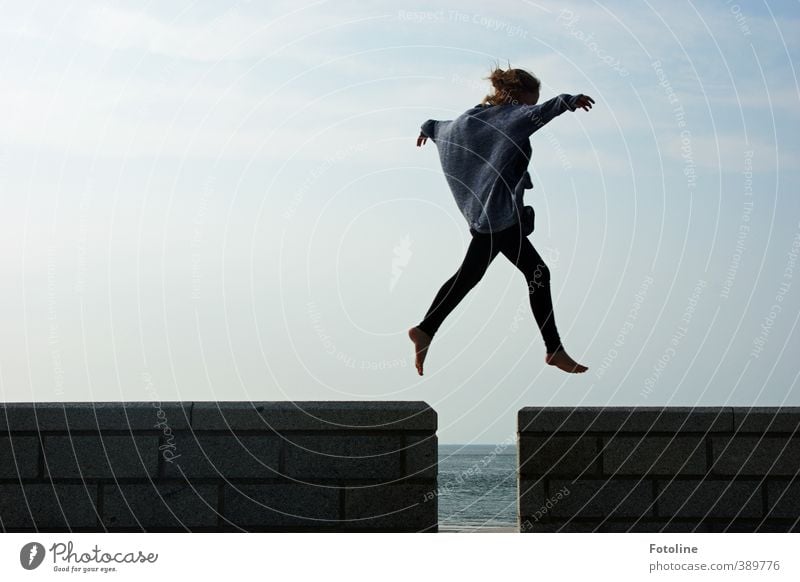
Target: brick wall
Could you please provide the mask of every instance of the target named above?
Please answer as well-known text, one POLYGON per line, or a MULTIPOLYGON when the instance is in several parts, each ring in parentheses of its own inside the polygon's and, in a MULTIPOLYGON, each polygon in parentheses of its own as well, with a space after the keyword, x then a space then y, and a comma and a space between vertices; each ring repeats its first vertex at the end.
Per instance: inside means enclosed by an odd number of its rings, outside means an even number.
POLYGON ((545 532, 634 531, 645 532, 800 531, 800 408, 702 407, 632 408, 616 407, 529 407, 518 411, 518 512, 520 532, 545 532))
POLYGON ((428 492, 437 490, 437 414, 424 402, 357 402, 148 402, 20 403, 0 404, 0 528, 9 531, 437 531, 437 500, 424 501, 428 492))

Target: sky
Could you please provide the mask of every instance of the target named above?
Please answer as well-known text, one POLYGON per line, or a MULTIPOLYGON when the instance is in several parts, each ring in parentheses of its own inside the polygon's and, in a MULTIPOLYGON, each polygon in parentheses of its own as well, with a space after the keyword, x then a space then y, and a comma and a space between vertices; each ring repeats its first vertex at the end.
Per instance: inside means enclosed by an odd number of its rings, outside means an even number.
POLYGON ((527 406, 799 406, 800 212, 798 152, 800 90, 797 73, 800 8, 796 2, 645 2, 492 2, 18 2, 4 3, 0 32, 0 201, 0 317, 0 401, 339 400, 422 400, 437 410, 439 443, 501 443, 515 439, 517 410, 527 406), (532 136, 531 189, 525 196, 538 215, 531 241, 550 267, 555 317, 565 348, 590 370, 572 376, 547 365, 521 273, 501 255, 437 332, 420 378, 407 330, 421 321, 440 286, 459 268, 470 233, 447 187, 434 144, 415 147, 420 125, 427 119, 452 119, 481 101, 490 88, 486 77, 495 63, 529 70, 541 80, 541 102, 561 93, 590 95, 594 109, 564 113, 532 136))

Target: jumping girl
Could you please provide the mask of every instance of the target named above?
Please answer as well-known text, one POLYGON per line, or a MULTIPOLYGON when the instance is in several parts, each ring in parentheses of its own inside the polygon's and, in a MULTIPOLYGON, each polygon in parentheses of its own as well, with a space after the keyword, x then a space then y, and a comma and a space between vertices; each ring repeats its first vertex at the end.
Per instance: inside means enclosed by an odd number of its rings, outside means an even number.
POLYGON ((459 208, 469 225, 472 238, 460 268, 439 290, 423 320, 408 332, 415 346, 416 366, 419 375, 423 375, 423 364, 431 341, 443 321, 482 277, 499 251, 525 275, 532 312, 546 345, 545 362, 567 372, 580 373, 589 369, 571 358, 562 346, 552 310, 549 269, 523 232, 522 222, 524 190, 533 188, 527 168, 532 152, 529 136, 561 113, 578 109, 590 110, 594 101, 590 96, 561 94, 537 106, 541 81, 525 70, 495 68, 489 77, 495 92, 453 120, 440 121, 430 119, 422 124, 416 146, 421 147, 429 138, 435 143, 446 179, 459 208))

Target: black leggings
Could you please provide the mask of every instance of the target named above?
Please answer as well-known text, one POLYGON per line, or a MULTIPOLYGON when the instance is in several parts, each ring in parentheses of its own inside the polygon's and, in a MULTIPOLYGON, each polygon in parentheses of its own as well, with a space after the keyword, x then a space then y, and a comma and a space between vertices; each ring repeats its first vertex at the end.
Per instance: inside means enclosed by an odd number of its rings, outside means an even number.
POLYGON ((542 335, 548 354, 561 349, 560 339, 554 318, 550 288, 550 274, 549 269, 531 243, 522 233, 518 223, 501 231, 483 234, 470 229, 472 239, 460 268, 440 289, 422 322, 417 326, 429 335, 433 337, 444 320, 467 294, 481 279, 498 252, 502 252, 525 276, 532 312, 542 335))

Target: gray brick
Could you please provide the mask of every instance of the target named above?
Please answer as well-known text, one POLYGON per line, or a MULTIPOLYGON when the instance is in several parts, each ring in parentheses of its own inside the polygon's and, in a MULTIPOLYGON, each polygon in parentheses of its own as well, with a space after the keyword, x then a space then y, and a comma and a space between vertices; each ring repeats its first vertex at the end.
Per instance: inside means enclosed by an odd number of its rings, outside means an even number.
POLYGON ((435 501, 423 502, 426 489, 425 485, 398 484, 349 488, 345 489, 345 525, 350 530, 368 529, 373 530, 414 532, 435 531, 438 521, 438 506, 435 501))
POLYGON ((739 519, 720 524, 714 524, 710 526, 714 532, 737 533, 795 533, 800 531, 800 523, 794 520, 778 519, 765 520, 763 519, 739 519))
MULTIPOLYGON (((546 521, 542 520, 538 521, 532 518, 525 518, 520 521, 519 529, 520 533, 588 533, 604 531, 603 527, 609 527, 607 524, 601 524, 601 519, 591 520, 556 520, 546 521)), ((615 528, 612 524, 611 529, 615 528)))
POLYGON ((800 520, 800 482, 796 481, 771 481, 766 484, 767 490, 767 514, 772 518, 788 518, 800 520))
POLYGON ((570 493, 555 503, 550 511, 553 518, 566 517, 578 519, 597 518, 646 517, 654 515, 652 485, 649 481, 609 479, 611 480, 593 479, 583 479, 575 482, 567 480, 553 480, 550 484, 551 498, 555 491, 565 488, 570 493))
POLYGON ((703 533, 711 531, 706 523, 694 520, 685 520, 681 521, 677 520, 661 519, 663 520, 633 520, 629 523, 611 522, 607 522, 603 524, 599 531, 609 533, 703 533))
POLYGON ((186 482, 175 482, 171 483, 129 483, 104 486, 103 499, 103 525, 108 529, 136 528, 145 531, 164 529, 181 530, 216 527, 218 518, 218 488, 216 484, 190 484, 186 482))
POLYGON ((589 475, 597 473, 599 469, 599 457, 595 437, 533 437, 522 435, 519 439, 519 452, 520 474, 527 476, 535 476, 549 474, 589 475))
POLYGON ((38 476, 38 462, 40 446, 38 437, 26 436, 13 436, 7 437, 0 437, 0 478, 26 478, 38 476))
POLYGON ((696 518, 736 517, 743 518, 762 516, 762 505, 760 485, 759 481, 730 481, 706 479, 704 480, 658 481, 657 508, 658 515, 663 517, 696 518))
POLYGON ((395 431, 410 430, 420 430, 435 431, 437 427, 437 414, 427 403, 420 401, 301 401, 289 402, 279 401, 275 402, 196 402, 193 409, 192 428, 221 430, 238 429, 258 429, 267 431, 316 430, 334 431, 375 430, 395 431))
POLYGON ((367 479, 383 481, 402 477, 403 438, 399 435, 373 436, 331 436, 327 434, 316 436, 296 436, 284 442, 286 459, 285 474, 289 476, 315 482, 326 479, 367 479))
POLYGON ((24 492, 17 482, 16 484, 0 484, 0 521, 4 531, 22 529, 34 531, 39 530, 77 528, 87 528, 96 526, 97 518, 97 484, 69 484, 29 483, 24 485, 24 492))
POLYGON ((0 433, 10 430, 18 431, 25 430, 33 431, 74 430, 163 430, 164 424, 174 430, 184 429, 188 427, 192 402, 45 402, 27 403, 9 403, 0 405, 0 433))
POLYGON ((271 528, 304 527, 311 529, 333 528, 339 526, 339 488, 311 486, 298 483, 284 484, 265 484, 259 485, 225 485, 224 489, 223 514, 230 525, 247 528, 267 530, 271 528))
POLYGON ((180 477, 182 473, 188 477, 249 478, 279 478, 278 467, 281 443, 278 436, 251 436, 200 434, 182 432, 175 434, 174 447, 169 449, 171 458, 163 463, 165 475, 169 477, 180 477))
POLYGON ((436 480, 438 473, 438 437, 434 434, 427 436, 407 436, 405 441, 406 445, 405 452, 405 456, 406 470, 405 475, 410 478, 419 479, 427 479, 436 480))
POLYGON ((599 519, 587 521, 559 520, 547 523, 536 524, 532 522, 533 527, 529 530, 520 530, 524 533, 538 532, 557 533, 692 533, 697 533, 710 531, 704 524, 691 521, 680 522, 663 520, 659 521, 651 520, 638 520, 632 518, 628 520, 620 520, 612 521, 599 519))
POLYGON ((538 511, 544 512, 543 507, 547 510, 546 513, 549 513, 549 508, 544 507, 548 499, 545 490, 544 479, 518 479, 517 491, 518 493, 518 515, 532 516, 538 511))
POLYGON ((767 431, 800 432, 800 407, 735 407, 734 412, 734 431, 755 432, 762 433, 767 431))
POLYGON ((525 407, 518 412, 518 431, 522 433, 527 432, 545 432, 549 433, 569 431, 612 432, 648 432, 652 431, 711 432, 731 432, 733 425, 733 408, 729 407, 525 407))
POLYGON ((630 436, 618 437, 603 439, 603 473, 616 475, 675 474, 704 474, 706 470, 706 453, 704 441, 701 436, 686 436, 666 437, 645 436, 637 437, 630 436))
MULTIPOLYGON (((564 526, 564 524, 554 523, 547 521, 540 521, 526 516, 522 516, 519 521, 518 526, 518 531, 521 533, 556 533, 559 531, 563 533, 574 531, 569 529, 570 526, 564 526), (566 529, 558 529, 562 528, 566 527, 566 529)), ((584 526, 577 526, 581 529, 577 531, 587 531, 584 526)))
POLYGON ((62 478, 82 477, 87 479, 98 478, 156 477, 158 465, 158 436, 105 436, 95 435, 65 436, 45 436, 44 441, 44 462, 45 473, 55 479, 62 478))
POLYGON ((712 437, 713 467, 713 472, 720 475, 796 475, 800 466, 800 436, 793 438, 781 437, 738 436, 732 437, 712 437))

